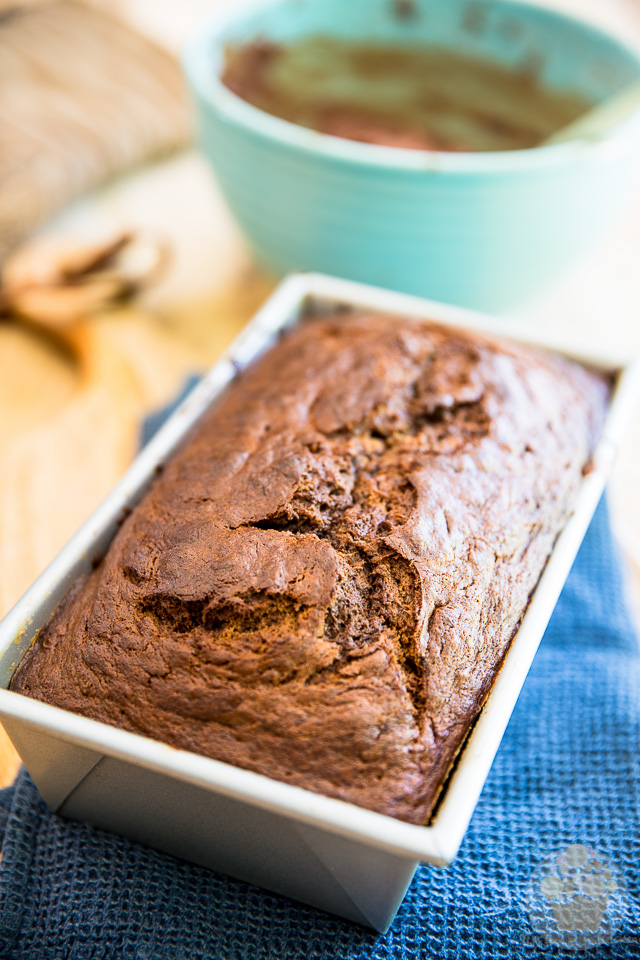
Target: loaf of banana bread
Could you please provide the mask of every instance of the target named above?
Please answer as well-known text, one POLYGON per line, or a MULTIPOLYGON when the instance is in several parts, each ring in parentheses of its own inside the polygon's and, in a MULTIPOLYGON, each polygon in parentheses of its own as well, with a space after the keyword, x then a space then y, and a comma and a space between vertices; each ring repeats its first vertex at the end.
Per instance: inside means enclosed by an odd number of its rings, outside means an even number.
POLYGON ((18 667, 12 690, 182 748, 418 824, 427 823, 449 769, 484 701, 572 504, 601 427, 610 394, 606 379, 559 355, 433 324, 362 311, 305 318, 234 380, 123 524, 100 566, 73 586, 18 667))

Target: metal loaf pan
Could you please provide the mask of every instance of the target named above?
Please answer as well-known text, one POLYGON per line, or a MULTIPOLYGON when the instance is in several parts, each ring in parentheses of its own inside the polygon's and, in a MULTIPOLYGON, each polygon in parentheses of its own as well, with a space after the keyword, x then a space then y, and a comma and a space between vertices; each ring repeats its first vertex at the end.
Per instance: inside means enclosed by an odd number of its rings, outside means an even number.
POLYGON ((613 358, 595 357, 508 322, 448 306, 320 275, 294 275, 285 280, 212 371, 191 393, 143 451, 112 493, 0 624, 0 719, 48 806, 60 814, 120 834, 383 931, 389 927, 420 860, 443 867, 455 857, 539 643, 601 493, 620 438, 638 395, 638 370, 613 358), (427 826, 413 825, 154 741, 16 694, 7 689, 17 664, 70 585, 103 555, 123 518, 143 494, 155 474, 225 385, 311 304, 364 306, 536 343, 615 374, 615 388, 604 431, 594 457, 593 470, 585 475, 573 515, 558 539, 489 696, 448 781, 433 821, 427 826))

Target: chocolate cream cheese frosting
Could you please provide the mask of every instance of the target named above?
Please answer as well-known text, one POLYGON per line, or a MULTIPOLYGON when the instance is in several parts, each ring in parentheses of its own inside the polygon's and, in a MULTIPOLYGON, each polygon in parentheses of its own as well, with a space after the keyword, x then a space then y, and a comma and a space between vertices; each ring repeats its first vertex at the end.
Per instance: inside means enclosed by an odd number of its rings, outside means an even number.
POLYGON ((74 585, 17 669, 11 689, 100 721, 417 824, 427 823, 452 762, 483 703, 571 506, 602 424, 609 390, 603 378, 557 355, 430 324, 364 312, 307 318, 237 377, 124 523, 99 567, 74 585))

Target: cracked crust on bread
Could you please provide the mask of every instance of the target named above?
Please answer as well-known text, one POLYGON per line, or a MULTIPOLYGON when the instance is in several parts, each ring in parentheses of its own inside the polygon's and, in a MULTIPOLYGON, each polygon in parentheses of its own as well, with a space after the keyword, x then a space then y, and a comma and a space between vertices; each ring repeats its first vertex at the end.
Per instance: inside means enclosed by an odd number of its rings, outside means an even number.
POLYGON ((481 707, 567 516, 604 419, 609 389, 603 378, 558 355, 428 323, 359 311, 305 319, 236 378, 123 524, 100 566, 74 586, 40 634, 11 682, 15 691, 155 739, 414 823, 427 823, 453 760, 481 707))

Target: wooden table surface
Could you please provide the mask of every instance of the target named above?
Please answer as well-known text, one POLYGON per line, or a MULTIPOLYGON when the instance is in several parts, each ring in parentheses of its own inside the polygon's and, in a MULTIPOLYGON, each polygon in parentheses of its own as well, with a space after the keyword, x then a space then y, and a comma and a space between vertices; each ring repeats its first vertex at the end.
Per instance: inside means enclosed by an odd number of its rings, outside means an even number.
MULTIPOLYGON (((169 401, 189 373, 208 368, 273 288, 274 280, 256 268, 203 161, 193 150, 112 183, 63 213, 46 231, 90 238, 125 227, 145 228, 169 239, 174 249, 173 267, 166 279, 143 303, 109 313, 81 326, 74 335, 78 361, 18 326, 0 326, 0 617, 11 606, 112 487, 134 455, 139 443, 139 425, 145 413, 169 401)), ((591 347, 618 345, 622 352, 640 353, 640 169, 638 187, 620 221, 603 237, 598 246, 554 288, 513 315, 545 327, 580 335, 591 347)), ((636 576, 634 596, 640 596, 640 498, 640 431, 635 422, 610 484, 614 526, 636 576)), ((211 0, 112 0, 112 7, 174 50, 179 48, 202 12, 217 4, 211 0)), ((586 15, 640 45, 640 6, 637 0, 559 0, 554 4, 586 15)), ((0 728, 0 785, 12 781, 17 768, 17 758, 0 728)))

